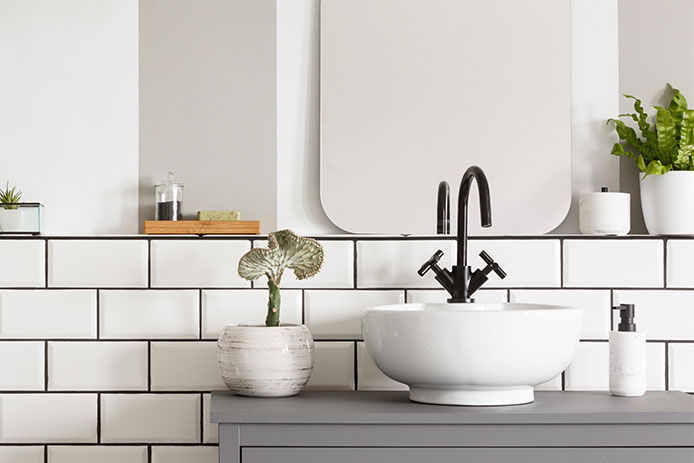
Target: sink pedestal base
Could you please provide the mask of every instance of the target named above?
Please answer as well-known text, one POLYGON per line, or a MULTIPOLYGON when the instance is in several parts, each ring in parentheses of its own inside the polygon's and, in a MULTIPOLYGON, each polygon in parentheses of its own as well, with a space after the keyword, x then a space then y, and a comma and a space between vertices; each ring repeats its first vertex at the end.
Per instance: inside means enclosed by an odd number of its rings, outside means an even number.
POLYGON ((528 404, 534 401, 534 388, 525 386, 517 387, 478 389, 439 389, 427 387, 412 386, 410 388, 409 397, 411 401, 423 403, 443 405, 480 406, 494 406, 528 404))

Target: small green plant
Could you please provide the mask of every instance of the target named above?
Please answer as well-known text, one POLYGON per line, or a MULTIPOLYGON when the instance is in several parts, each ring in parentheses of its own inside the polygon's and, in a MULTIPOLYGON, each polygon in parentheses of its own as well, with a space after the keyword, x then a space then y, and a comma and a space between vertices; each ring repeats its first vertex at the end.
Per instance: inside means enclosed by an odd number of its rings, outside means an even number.
POLYGON ((318 273, 323 263, 324 255, 322 246, 315 239, 301 237, 289 230, 282 230, 269 234, 268 239, 268 248, 259 248, 253 249, 244 255, 239 261, 238 272, 241 277, 250 281, 256 280, 264 275, 268 280, 269 295, 267 316, 265 322, 267 326, 279 326, 280 292, 279 287, 284 269, 291 268, 298 280, 309 278, 318 273))
POLYGON ((2 205, 4 209, 18 209, 19 206, 9 204, 15 203, 19 203, 21 199, 22 193, 21 191, 17 190, 17 186, 13 186, 10 190, 9 185, 9 181, 8 181, 4 190, 0 187, 0 205, 2 205))
POLYGON ((631 95, 624 94, 625 97, 634 100, 634 113, 621 114, 617 117, 629 118, 635 122, 641 133, 640 139, 635 130, 620 119, 609 119, 607 123, 614 122, 616 131, 622 143, 615 143, 611 152, 613 155, 630 157, 635 160, 639 169, 647 175, 661 175, 673 170, 694 170, 694 110, 687 108, 687 101, 680 91, 667 84, 674 94, 667 108, 656 106, 655 131, 648 122, 649 116, 644 110, 640 100, 631 95))

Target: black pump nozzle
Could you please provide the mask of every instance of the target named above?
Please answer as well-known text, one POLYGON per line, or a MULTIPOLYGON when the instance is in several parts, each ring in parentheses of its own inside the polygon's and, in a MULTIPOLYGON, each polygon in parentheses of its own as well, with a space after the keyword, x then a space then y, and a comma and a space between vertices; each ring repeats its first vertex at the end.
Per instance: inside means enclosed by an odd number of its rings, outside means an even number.
POLYGON ((636 332, 636 326, 633 320, 635 315, 635 308, 634 304, 620 304, 619 306, 613 307, 613 310, 619 310, 620 314, 620 322, 618 325, 618 331, 632 332, 636 332))

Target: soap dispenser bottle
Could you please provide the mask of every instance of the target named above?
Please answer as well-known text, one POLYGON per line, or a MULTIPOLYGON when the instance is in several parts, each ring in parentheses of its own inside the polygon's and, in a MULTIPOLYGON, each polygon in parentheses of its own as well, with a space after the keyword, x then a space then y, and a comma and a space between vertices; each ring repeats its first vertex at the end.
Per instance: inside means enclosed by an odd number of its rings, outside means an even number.
POLYGON ((609 335, 609 382, 610 392, 616 396, 629 397, 642 396, 646 390, 646 345, 644 333, 636 332, 636 326, 634 322, 635 308, 633 304, 622 304, 612 309, 619 310, 620 318, 617 331, 611 331, 609 335))

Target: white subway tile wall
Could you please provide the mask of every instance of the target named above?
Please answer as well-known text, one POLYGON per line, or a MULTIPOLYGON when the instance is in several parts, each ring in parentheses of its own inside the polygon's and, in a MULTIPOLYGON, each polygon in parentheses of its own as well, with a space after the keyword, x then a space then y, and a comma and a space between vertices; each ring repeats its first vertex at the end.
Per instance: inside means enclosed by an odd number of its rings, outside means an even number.
POLYGON ((96 290, 0 290, 0 338, 9 338, 40 339, 79 338, 97 338, 97 316, 96 309, 97 303, 96 290))
POLYGON ((47 451, 49 463, 119 463, 147 463, 148 459, 148 450, 146 446, 49 446, 47 451))
POLYGON ((156 391, 185 391, 198 390, 205 391, 226 389, 219 373, 217 362, 217 348, 215 340, 204 342, 151 342, 151 390, 156 391))
POLYGON ((2 240, 0 243, 0 263, 0 287, 44 287, 45 283, 45 251, 46 245, 44 240, 2 240))
POLYGON ((0 432, 0 443, 97 443, 97 394, 64 394, 60 393, 50 394, 35 393, 15 394, 0 394, 0 421, 2 425, 0 432))
POLYGON ((147 280, 148 246, 146 241, 142 240, 48 240, 48 287, 147 287, 147 280))
POLYGON ((148 386, 148 346, 146 342, 48 342, 48 391, 83 391, 139 390, 146 391, 148 386))
POLYGON ((44 463, 44 446, 0 446, 0 463, 44 463))
POLYGON ((152 240, 151 245, 151 287, 250 287, 250 283, 240 277, 237 271, 238 262, 241 256, 250 250, 251 246, 249 241, 234 241, 210 239, 194 240, 152 240))
MULTIPOLYGON (((218 339, 225 326, 229 324, 263 324, 267 313, 268 293, 267 289, 248 289, 244 290, 202 290, 202 338, 207 339, 218 339)), ((302 324, 302 302, 303 296, 301 290, 282 289, 281 297, 280 324, 302 324)))
POLYGON ((195 443, 200 441, 201 437, 200 427, 201 417, 201 396, 197 394, 101 394, 101 441, 105 443, 139 443, 143 442, 188 443, 195 443))
POLYGON ((305 295, 305 322, 315 339, 361 339, 361 312, 367 308, 404 302, 404 292, 391 290, 306 290, 305 295))
POLYGON ((638 240, 634 239, 622 240, 569 239, 564 240, 563 263, 564 287, 597 287, 601 288, 624 287, 638 287, 660 288, 664 286, 664 248, 662 240, 644 239, 638 240))
MULTIPOLYGON (((241 237, 187 238, 114 237, 52 239, 38 238, 0 238, 0 260, 9 263, 0 274, 0 463, 129 462, 140 463, 217 462, 218 426, 209 420, 210 391, 225 388, 217 373, 215 340, 227 323, 263 324, 267 294, 262 280, 252 285, 236 275, 237 259, 253 245, 264 246, 264 241, 241 237)), ((608 333, 612 322, 610 304, 635 303, 637 328, 647 334, 648 389, 694 391, 694 239, 632 238, 490 238, 470 240, 470 262, 480 267, 479 251, 485 249, 510 275, 503 281, 494 276, 475 297, 482 302, 518 302, 571 305, 584 310, 583 341, 567 371, 537 388, 541 390, 607 389, 608 333)), ((356 237, 321 237, 326 257, 325 268, 315 279, 298 281, 288 271, 283 281, 281 318, 283 323, 307 323, 316 339, 314 372, 308 385, 309 389, 380 390, 405 388, 382 374, 370 358, 361 336, 360 311, 367 307, 404 302, 444 302, 448 297, 429 274, 423 279, 415 272, 438 248, 447 253, 440 264, 449 267, 455 259, 455 240, 447 238, 356 237)))
POLYGON ((0 344, 0 390, 5 391, 13 391, 29 390, 40 391, 44 389, 45 376, 44 369, 44 342, 36 341, 20 342, 2 341, 0 344))
POLYGON ((219 463, 218 450, 216 447, 202 446, 154 446, 152 449, 152 463, 219 463))

